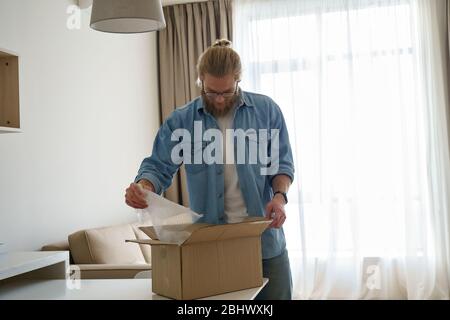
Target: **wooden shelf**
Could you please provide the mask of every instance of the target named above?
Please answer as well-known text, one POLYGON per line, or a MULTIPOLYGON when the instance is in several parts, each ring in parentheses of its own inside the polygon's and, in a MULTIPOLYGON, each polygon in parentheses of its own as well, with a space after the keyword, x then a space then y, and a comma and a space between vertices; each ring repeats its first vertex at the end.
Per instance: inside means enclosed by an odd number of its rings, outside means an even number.
POLYGON ((19 93, 19 56, 14 52, 0 48, 0 132, 3 133, 18 132, 20 128, 20 116, 19 93))

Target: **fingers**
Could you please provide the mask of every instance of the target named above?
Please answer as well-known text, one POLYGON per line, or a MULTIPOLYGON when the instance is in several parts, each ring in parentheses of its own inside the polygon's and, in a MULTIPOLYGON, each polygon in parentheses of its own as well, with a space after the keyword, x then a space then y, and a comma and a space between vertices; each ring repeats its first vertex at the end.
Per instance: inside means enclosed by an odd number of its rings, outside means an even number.
POLYGON ((271 202, 269 202, 266 207, 266 218, 268 219, 272 219, 273 207, 273 203, 271 202))
POLYGON ((126 189, 125 200, 126 204, 134 208, 140 209, 144 209, 148 206, 146 201, 144 192, 142 192, 137 184, 133 183, 126 189))
POLYGON ((126 199, 126 203, 134 208, 142 209, 147 207, 148 206, 145 200, 138 198, 130 196, 126 196, 125 199, 126 199))
POLYGON ((147 205, 143 205, 139 203, 133 202, 135 201, 126 200, 125 203, 131 207, 138 209, 143 209, 147 207, 147 205))
POLYGON ((277 225, 277 221, 276 217, 274 217, 271 224, 270 223, 269 228, 276 228, 277 225))
POLYGON ((287 215, 283 214, 280 219, 278 223, 275 227, 276 228, 281 228, 286 220, 286 216, 287 215))
POLYGON ((278 214, 276 214, 275 217, 272 222, 269 226, 269 228, 281 228, 285 220, 286 219, 284 215, 283 216, 278 214))
POLYGON ((145 194, 144 193, 138 184, 134 183, 132 183, 131 185, 130 183, 130 188, 138 197, 143 198, 145 197, 145 194))
POLYGON ((281 228, 284 223, 286 219, 286 216, 283 208, 275 207, 273 211, 268 217, 269 219, 273 218, 273 220, 271 224, 270 223, 269 228, 281 228))

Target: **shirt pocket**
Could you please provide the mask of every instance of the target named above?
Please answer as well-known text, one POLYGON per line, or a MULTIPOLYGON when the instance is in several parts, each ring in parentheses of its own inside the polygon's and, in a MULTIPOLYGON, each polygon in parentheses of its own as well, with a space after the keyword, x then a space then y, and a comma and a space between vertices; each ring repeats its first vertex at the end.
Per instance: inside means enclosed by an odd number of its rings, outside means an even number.
POLYGON ((270 146, 270 135, 265 131, 258 132, 257 137, 253 136, 249 136, 247 140, 247 151, 246 158, 248 162, 247 165, 250 167, 259 186, 263 185, 266 178, 265 172, 267 167, 270 166, 270 162, 271 158, 269 144, 270 146))
POLYGON ((270 142, 270 138, 267 132, 263 131, 255 135, 248 135, 246 138, 246 158, 248 162, 251 158, 250 164, 255 165, 253 164, 263 165, 268 162, 263 157, 269 157, 268 151, 270 142))
POLYGON ((196 143, 194 142, 191 143, 191 149, 190 147, 191 156, 190 163, 185 163, 185 169, 188 174, 195 174, 206 171, 207 167, 207 166, 204 161, 203 157, 203 153, 207 145, 207 141, 201 141, 196 143), (196 163, 196 158, 200 159, 200 163, 196 163))

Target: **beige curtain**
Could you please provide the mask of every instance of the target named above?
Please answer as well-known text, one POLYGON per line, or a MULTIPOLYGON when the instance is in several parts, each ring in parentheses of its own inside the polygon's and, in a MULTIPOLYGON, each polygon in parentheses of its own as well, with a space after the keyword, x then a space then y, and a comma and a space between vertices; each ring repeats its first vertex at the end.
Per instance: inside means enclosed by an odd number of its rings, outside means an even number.
MULTIPOLYGON (((161 123, 178 107, 183 105, 200 95, 200 90, 196 85, 197 76, 196 65, 200 54, 218 38, 226 38, 232 40, 232 0, 217 0, 204 2, 184 4, 164 7, 163 9, 166 22, 166 28, 158 32, 159 70, 160 92, 161 123)), ((174 179, 172 185, 165 193, 166 198, 186 206, 189 205, 184 165, 174 179)))
MULTIPOLYGON (((446 17, 447 21, 447 32, 448 34, 446 46, 447 52, 447 86, 448 92, 447 90, 449 101, 450 99, 450 87, 449 89, 450 81, 450 0, 446 0, 447 13, 446 17)), ((450 101, 447 105, 449 109, 448 108, 447 117, 448 123, 449 143, 450 141, 450 101)))

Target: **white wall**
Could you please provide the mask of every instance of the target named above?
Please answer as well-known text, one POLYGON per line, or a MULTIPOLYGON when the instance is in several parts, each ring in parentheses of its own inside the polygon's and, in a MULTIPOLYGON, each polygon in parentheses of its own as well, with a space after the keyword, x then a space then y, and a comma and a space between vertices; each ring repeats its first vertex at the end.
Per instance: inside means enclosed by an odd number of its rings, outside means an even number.
POLYGON ((67 7, 76 1, 66 0, 0 0, 0 47, 20 53, 20 88, 22 133, 12 134, 0 134, 0 242, 6 242, 9 250, 36 250, 46 243, 66 239, 68 234, 79 229, 110 225, 136 220, 135 211, 124 204, 124 190, 134 178, 142 159, 151 152, 151 145, 159 124, 156 43, 156 34, 125 35, 107 34, 89 30, 90 9, 82 12, 81 30, 70 30, 66 27, 67 7))

